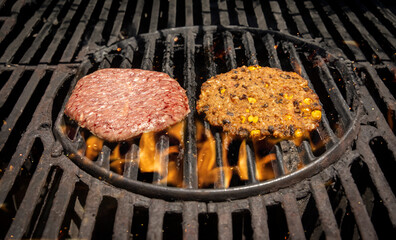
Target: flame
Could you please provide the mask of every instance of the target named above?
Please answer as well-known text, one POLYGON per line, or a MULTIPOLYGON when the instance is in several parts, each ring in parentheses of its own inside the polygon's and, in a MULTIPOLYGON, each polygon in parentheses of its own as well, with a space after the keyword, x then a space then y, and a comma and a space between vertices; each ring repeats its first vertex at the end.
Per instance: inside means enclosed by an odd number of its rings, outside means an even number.
POLYGON ((244 139, 241 144, 239 150, 238 161, 238 165, 237 171, 238 169, 238 174, 241 180, 248 180, 249 178, 248 174, 247 161, 246 143, 246 139, 244 139))
POLYGON ((101 139, 93 135, 86 140, 86 146, 85 156, 89 159, 93 161, 98 156, 102 149, 104 141, 101 139))
POLYGON ((222 133, 222 148, 223 166, 224 180, 224 184, 225 188, 228 188, 230 185, 234 169, 234 168, 229 166, 229 163, 227 155, 228 155, 229 147, 235 136, 232 135, 227 133, 222 133))
POLYGON ((346 40, 344 41, 343 42, 343 43, 350 46, 359 47, 359 43, 353 40, 346 40))
POLYGON ((139 167, 141 172, 158 172, 160 169, 160 162, 158 157, 159 156, 155 154, 156 149, 155 138, 155 133, 153 132, 149 132, 147 133, 143 133, 140 140, 139 145, 140 152, 139 153, 139 167))
POLYGON ((166 130, 166 134, 173 137, 177 139, 179 143, 179 146, 176 145, 167 147, 166 149, 157 149, 156 147, 155 132, 151 132, 142 134, 139 144, 140 151, 139 154, 139 168, 141 172, 155 172, 159 173, 162 178, 160 183, 164 184, 165 183, 180 187, 183 185, 183 176, 179 160, 183 159, 182 158, 182 152, 179 150, 183 148, 184 128, 185 124, 184 121, 176 124, 170 127, 166 130), (165 162, 165 157, 168 162, 167 169, 167 175, 166 172, 166 167, 162 167, 160 163, 165 162), (173 155, 179 155, 176 159, 172 158, 173 155))
MULTIPOLYGON (((217 162, 216 157, 216 140, 210 129, 204 126, 202 122, 196 120, 197 160, 198 186, 202 188, 213 185, 227 188, 230 187, 233 176, 237 176, 241 181, 249 181, 247 150, 247 139, 242 139, 239 149, 236 163, 231 166, 228 159, 231 143, 237 140, 237 136, 226 133, 221 133, 221 150, 222 162, 217 162), (224 182, 220 182, 220 177, 224 177, 224 182)), ((138 159, 140 172, 145 173, 152 173, 157 172, 160 176, 160 180, 156 183, 180 187, 184 187, 183 178, 184 133, 185 127, 185 121, 178 123, 159 133, 151 132, 142 134, 139 141, 139 150, 138 159), (162 149, 158 149, 157 145, 157 140, 159 136, 164 136, 168 138, 170 145, 162 149)), ((329 140, 328 137, 317 142, 313 139, 309 133, 305 132, 302 136, 298 138, 282 139, 278 138, 252 139, 255 159, 255 176, 258 181, 263 181, 275 178, 275 174, 272 167, 272 162, 276 160, 276 154, 271 152, 272 148, 281 141, 286 140, 290 140, 294 142, 296 146, 300 146, 303 140, 308 140, 313 151, 323 148, 329 140)), ((126 143, 119 143, 113 149, 110 156, 110 166, 111 170, 119 174, 123 173, 125 161, 130 161, 123 150, 126 143)), ((103 147, 105 141, 93 135, 87 138, 86 143, 85 156, 93 161, 97 158, 103 147)), ((298 167, 302 167, 301 162, 298 167)))
POLYGON ((257 154, 256 157, 256 179, 260 181, 262 181, 275 178, 275 175, 272 166, 272 161, 276 160, 276 155, 275 153, 271 153, 261 158, 257 157, 257 154))
POLYGON ((216 143, 214 138, 210 130, 210 129, 205 128, 201 122, 197 120, 196 124, 197 142, 198 153, 197 151, 197 159, 198 181, 198 186, 201 187, 214 183, 218 181, 219 173, 220 169, 216 167, 216 143))
POLYGON ((120 152, 120 145, 122 144, 117 144, 117 145, 112 152, 112 153, 110 156, 110 167, 111 169, 119 174, 122 174, 125 161, 125 156, 122 156, 120 152))

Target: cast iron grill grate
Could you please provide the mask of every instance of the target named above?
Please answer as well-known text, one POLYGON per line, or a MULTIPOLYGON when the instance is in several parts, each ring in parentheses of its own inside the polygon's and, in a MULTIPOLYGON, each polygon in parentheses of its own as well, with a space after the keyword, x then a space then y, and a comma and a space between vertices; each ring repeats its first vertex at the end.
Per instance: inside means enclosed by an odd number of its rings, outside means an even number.
MULTIPOLYGON (((119 160, 111 160, 111 156, 119 149, 115 144, 105 142, 97 158, 93 161, 87 157, 92 144, 86 132, 79 131, 78 127, 66 123, 67 119, 61 112, 55 126, 57 138, 63 145, 67 154, 75 163, 94 176, 131 191, 154 197, 169 199, 200 200, 210 200, 215 201, 245 197, 276 190, 298 182, 320 171, 338 158, 351 143, 357 132, 358 103, 353 85, 356 81, 352 72, 345 61, 338 59, 319 47, 301 40, 277 33, 243 28, 193 27, 170 30, 166 30, 129 39, 93 54, 90 62, 86 61, 79 70, 84 75, 99 68, 112 67, 140 68, 150 70, 155 69, 164 71, 176 78, 186 90, 189 99, 190 109, 195 109, 195 102, 200 90, 200 85, 210 76, 233 69, 244 64, 249 65, 257 64, 296 71, 310 80, 311 87, 317 91, 324 108, 323 119, 318 130, 311 134, 310 144, 307 140, 298 147, 291 141, 280 142, 263 157, 268 158, 270 154, 277 157, 269 163, 273 173, 263 173, 275 175, 275 179, 268 181, 259 181, 258 174, 265 166, 256 161, 259 157, 258 152, 264 143, 246 144, 248 179, 224 191, 228 186, 225 171, 230 162, 241 162, 237 155, 227 158, 221 154, 228 154, 222 150, 226 137, 217 129, 213 129, 205 122, 206 135, 213 133, 217 148, 213 153, 216 157, 216 168, 220 169, 211 190, 198 188, 200 180, 198 165, 199 152, 197 136, 199 116, 194 111, 188 115, 185 121, 183 148, 180 152, 185 154, 175 160, 183 174, 184 188, 168 187, 166 181, 171 159, 167 156, 159 159, 156 164, 153 159, 148 162, 159 165, 159 169, 154 171, 151 184, 147 183, 147 179, 141 177, 142 157, 137 140, 119 145, 128 145, 121 169, 118 173, 111 166, 119 160), (296 171, 299 164, 301 169, 296 171)), ((154 143, 158 154, 168 154, 161 149, 168 148, 171 136, 166 133, 162 133, 154 143)), ((237 142, 233 148, 244 148, 245 144, 237 142)), ((209 149, 205 149, 205 154, 209 154, 209 149)))

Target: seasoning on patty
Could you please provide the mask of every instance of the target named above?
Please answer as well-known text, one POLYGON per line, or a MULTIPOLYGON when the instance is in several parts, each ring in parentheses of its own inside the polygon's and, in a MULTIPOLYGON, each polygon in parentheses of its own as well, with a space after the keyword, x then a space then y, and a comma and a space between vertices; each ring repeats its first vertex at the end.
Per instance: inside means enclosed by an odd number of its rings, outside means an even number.
POLYGON ((292 72, 287 72, 274 68, 255 66, 248 67, 244 66, 216 76, 215 76, 203 83, 200 96, 197 102, 197 112, 205 114, 205 118, 211 125, 222 127, 224 131, 243 137, 262 138, 266 136, 272 136, 278 138, 298 138, 313 130, 318 126, 321 119, 321 107, 318 96, 314 92, 308 85, 309 82, 296 73, 292 72))

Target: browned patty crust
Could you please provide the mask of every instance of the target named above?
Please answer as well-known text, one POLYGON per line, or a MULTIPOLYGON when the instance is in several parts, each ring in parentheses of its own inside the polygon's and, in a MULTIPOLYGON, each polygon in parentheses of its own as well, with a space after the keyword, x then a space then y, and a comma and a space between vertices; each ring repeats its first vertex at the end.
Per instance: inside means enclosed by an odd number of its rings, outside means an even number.
POLYGON ((321 107, 318 96, 310 89, 306 80, 296 73, 292 72, 287 72, 274 68, 255 66, 246 67, 244 66, 216 76, 215 76, 203 83, 200 96, 197 102, 197 109, 199 113, 204 113, 207 121, 214 126, 221 126, 226 132, 243 137, 248 137, 261 138, 268 136, 283 138, 301 137, 307 132, 311 131, 317 127, 321 119, 321 107))
POLYGON ((180 87, 179 83, 164 73, 137 69, 102 69, 84 77, 79 80, 70 97, 66 105, 65 112, 68 116, 78 122, 80 126, 86 128, 99 137, 108 141, 121 141, 130 139, 145 132, 162 130, 169 126, 182 120, 190 112, 188 104, 188 100, 184 89, 180 87))

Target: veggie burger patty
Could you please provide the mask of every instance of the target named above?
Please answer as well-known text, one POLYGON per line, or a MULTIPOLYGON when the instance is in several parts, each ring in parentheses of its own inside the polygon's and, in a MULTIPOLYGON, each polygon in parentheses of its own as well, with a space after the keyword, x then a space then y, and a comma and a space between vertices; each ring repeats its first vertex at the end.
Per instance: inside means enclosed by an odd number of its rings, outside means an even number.
POLYGON ((321 112, 322 108, 319 101, 319 97, 315 93, 308 85, 309 82, 296 73, 292 72, 287 72, 274 68, 255 66, 248 67, 244 66, 213 77, 202 84, 201 93, 197 102, 197 112, 205 114, 205 118, 211 125, 222 127, 224 131, 243 137, 262 138, 266 136, 272 136, 278 138, 290 138, 303 136, 305 133, 313 130, 318 126, 321 119, 321 112))

